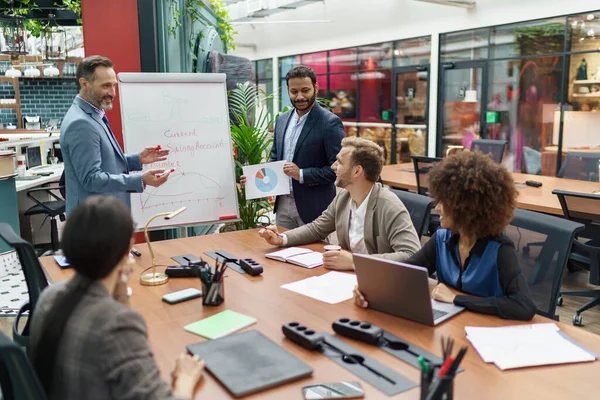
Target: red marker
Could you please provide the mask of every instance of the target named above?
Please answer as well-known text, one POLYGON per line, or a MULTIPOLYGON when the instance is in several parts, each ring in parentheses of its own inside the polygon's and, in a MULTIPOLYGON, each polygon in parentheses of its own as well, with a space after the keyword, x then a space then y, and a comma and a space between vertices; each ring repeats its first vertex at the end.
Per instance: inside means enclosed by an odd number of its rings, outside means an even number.
POLYGON ((174 172, 176 169, 177 168, 172 168, 172 169, 164 171, 162 174, 155 174, 156 178, 161 178, 170 173, 174 172))
POLYGON ((223 216, 219 217, 219 221, 220 220, 234 219, 238 218, 237 215, 225 215, 227 216, 223 216))
POLYGON ((161 150, 161 146, 159 145, 156 146, 156 151, 160 151, 161 150))

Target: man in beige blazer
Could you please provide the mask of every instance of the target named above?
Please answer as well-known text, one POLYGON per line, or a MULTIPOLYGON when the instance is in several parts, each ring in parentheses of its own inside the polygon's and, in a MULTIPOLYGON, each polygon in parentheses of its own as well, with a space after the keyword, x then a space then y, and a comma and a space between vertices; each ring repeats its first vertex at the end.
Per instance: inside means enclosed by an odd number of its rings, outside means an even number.
POLYGON ((420 249, 420 242, 407 210, 397 196, 377 182, 381 173, 384 160, 382 148, 373 142, 355 137, 343 138, 341 151, 337 155, 335 163, 330 167, 336 172, 336 185, 342 188, 325 211, 313 222, 281 234, 273 225, 259 231, 259 235, 272 245, 281 246, 296 246, 324 240, 336 230, 340 246, 344 249, 340 251, 329 251, 324 254, 324 266, 329 269, 342 270, 353 270, 353 253, 369 254, 396 261, 405 261, 420 249))

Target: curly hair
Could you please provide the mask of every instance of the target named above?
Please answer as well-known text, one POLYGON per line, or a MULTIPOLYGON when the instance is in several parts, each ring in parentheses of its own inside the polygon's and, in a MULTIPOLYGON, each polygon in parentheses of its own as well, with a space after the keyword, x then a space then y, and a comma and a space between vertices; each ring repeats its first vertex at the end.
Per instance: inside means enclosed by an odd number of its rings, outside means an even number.
POLYGON ((444 211, 452 220, 452 230, 479 238, 499 235, 509 223, 513 217, 517 194, 512 176, 503 166, 494 162, 490 157, 479 152, 471 152, 465 151, 446 158, 434 166, 428 174, 430 195, 438 202, 442 204, 444 211))

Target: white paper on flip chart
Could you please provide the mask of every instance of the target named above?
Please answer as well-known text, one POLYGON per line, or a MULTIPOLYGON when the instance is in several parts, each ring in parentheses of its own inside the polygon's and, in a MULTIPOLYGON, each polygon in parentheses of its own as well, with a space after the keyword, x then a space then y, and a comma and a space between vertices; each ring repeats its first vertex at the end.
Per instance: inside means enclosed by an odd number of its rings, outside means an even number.
POLYGON ((492 362, 502 370, 516 368, 578 362, 594 361, 596 357, 562 336, 557 325, 552 323, 493 328, 481 327, 465 327, 468 339, 485 362, 492 362))
POLYGON ((355 274, 333 271, 317 277, 313 277, 280 286, 283 288, 330 304, 336 304, 352 298, 352 292, 357 283, 357 279, 355 274))

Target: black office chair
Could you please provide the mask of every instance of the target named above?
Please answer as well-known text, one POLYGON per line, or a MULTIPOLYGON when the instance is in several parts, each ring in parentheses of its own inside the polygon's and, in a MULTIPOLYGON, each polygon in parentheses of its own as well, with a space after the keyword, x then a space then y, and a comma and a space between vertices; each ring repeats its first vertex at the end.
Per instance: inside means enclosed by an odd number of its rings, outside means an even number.
POLYGON ((562 178, 598 182, 599 178, 598 175, 598 171, 600 159, 600 153, 572 152, 568 152, 566 157, 558 173, 557 177, 562 178))
POLYGON ((43 289, 48 286, 48 282, 40 264, 38 258, 32 245, 17 235, 9 224, 5 223, 0 223, 0 238, 16 250, 27 285, 29 297, 29 302, 23 305, 18 313, 13 326, 13 340, 22 346, 27 347, 29 343, 29 325, 33 311, 43 289), (19 333, 19 323, 22 316, 29 311, 29 316, 23 330, 19 333))
POLYGON ((514 218, 505 231, 506 235, 514 242, 518 260, 531 291, 538 314, 558 320, 558 317, 555 312, 563 274, 567 264, 572 243, 577 233, 584 229, 584 225, 573 221, 569 221, 558 217, 520 209, 516 209, 514 218), (538 241, 544 244, 530 254, 522 251, 521 241, 529 242, 538 241))
POLYGON ((507 145, 507 141, 503 140, 498 140, 480 139, 478 140, 474 140, 471 145, 471 151, 479 151, 490 156, 496 163, 501 163, 507 145))
MULTIPOLYGON (((442 161, 442 158, 419 156, 410 156, 413 161, 413 165, 417 184, 417 193, 425 196, 429 196, 429 188, 428 173, 435 163, 442 161)), ((429 226, 426 233, 429 237, 434 234, 440 226, 440 216, 434 212, 430 213, 429 226)))
POLYGON ((33 367, 29 361, 25 352, 19 347, 13 343, 10 339, 0 332, 0 384, 2 397, 0 396, 3 400, 43 400, 47 398, 43 388, 33 367))
POLYGON ((413 162, 414 170, 416 179, 417 187, 417 193, 423 195, 428 195, 428 180, 427 175, 432 166, 436 163, 442 161, 442 159, 436 157, 414 156, 410 156, 413 162))
POLYGON ((65 210, 66 212, 66 202, 65 173, 63 172, 59 182, 59 186, 44 186, 28 190, 27 196, 37 204, 27 210, 24 215, 29 216, 43 214, 50 219, 51 242, 43 244, 36 244, 38 251, 38 256, 49 250, 56 252, 59 248, 59 242, 58 227, 56 219, 57 216, 63 223, 66 219, 65 210), (47 201, 42 201, 33 194, 45 193, 50 196, 53 200, 47 201), (56 194, 57 189, 62 198, 56 194))
POLYGON ((402 190, 394 189, 389 189, 394 193, 395 193, 405 206, 410 214, 411 219, 420 240, 422 235, 428 231, 431 212, 434 206, 434 202, 432 198, 402 190))
MULTIPOLYGON (((600 287, 600 195, 553 190, 553 194, 558 196, 564 215, 567 219, 585 224, 585 230, 579 233, 573 242, 569 258, 570 261, 578 265, 584 265, 590 272, 589 283, 600 287)), ((573 324, 577 326, 583 326, 581 313, 600 304, 600 289, 588 290, 565 291, 561 292, 557 305, 562 306, 562 295, 592 298, 589 302, 577 309, 573 319, 573 324)))

